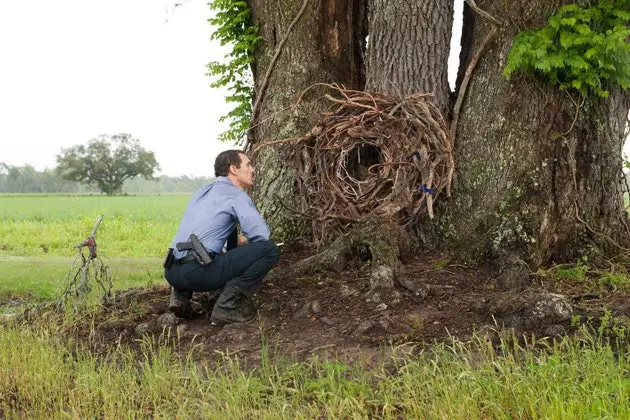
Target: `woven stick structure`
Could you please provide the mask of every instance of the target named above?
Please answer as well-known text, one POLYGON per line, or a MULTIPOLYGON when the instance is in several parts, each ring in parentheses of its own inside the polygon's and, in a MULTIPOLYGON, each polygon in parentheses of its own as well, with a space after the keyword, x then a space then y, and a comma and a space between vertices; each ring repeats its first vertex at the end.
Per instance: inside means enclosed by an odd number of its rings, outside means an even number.
POLYGON ((433 202, 444 190, 449 196, 454 168, 451 141, 448 128, 440 112, 431 100, 432 94, 417 94, 398 100, 381 94, 343 89, 336 85, 325 85, 333 92, 323 96, 332 106, 307 136, 277 140, 260 144, 255 150, 274 144, 293 143, 291 154, 295 162, 301 199, 299 213, 312 219, 315 242, 322 243, 347 230, 349 224, 373 217, 393 218, 398 224, 408 224, 418 214, 425 211, 433 218, 433 202))

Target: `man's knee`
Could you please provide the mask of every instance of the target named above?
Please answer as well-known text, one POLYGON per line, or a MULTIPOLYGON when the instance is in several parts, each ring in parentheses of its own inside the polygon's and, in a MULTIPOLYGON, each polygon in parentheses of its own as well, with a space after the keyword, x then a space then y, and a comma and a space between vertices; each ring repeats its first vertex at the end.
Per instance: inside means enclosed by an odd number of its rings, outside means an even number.
POLYGON ((266 255, 273 259, 275 264, 279 258, 280 254, 279 248, 274 241, 270 240, 266 240, 268 241, 265 241, 265 250, 266 255))

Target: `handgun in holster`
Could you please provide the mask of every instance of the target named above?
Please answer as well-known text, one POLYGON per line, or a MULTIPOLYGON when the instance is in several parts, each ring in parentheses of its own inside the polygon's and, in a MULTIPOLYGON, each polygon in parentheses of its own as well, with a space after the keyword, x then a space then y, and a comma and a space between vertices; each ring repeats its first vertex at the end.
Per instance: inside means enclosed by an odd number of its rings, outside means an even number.
POLYGON ((177 251, 182 251, 186 250, 190 252, 198 263, 202 266, 205 266, 213 262, 213 260, 201 242, 195 234, 191 234, 188 242, 180 242, 176 244, 177 251))

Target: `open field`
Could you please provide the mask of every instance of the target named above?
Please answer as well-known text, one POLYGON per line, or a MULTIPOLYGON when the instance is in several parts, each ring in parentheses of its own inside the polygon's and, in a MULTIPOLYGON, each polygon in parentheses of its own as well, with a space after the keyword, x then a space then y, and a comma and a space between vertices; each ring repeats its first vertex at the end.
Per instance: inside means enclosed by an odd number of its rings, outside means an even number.
POLYGON ((76 196, 58 195, 0 195, 0 298, 0 307, 3 300, 22 301, 27 298, 39 300, 55 297, 64 288, 63 279, 68 272, 76 253, 73 246, 89 236, 100 214, 105 215, 96 235, 99 255, 111 269, 115 288, 125 288, 149 284, 159 284, 163 282, 161 262, 164 253, 176 229, 189 195, 151 195, 111 197, 80 195, 76 196))
POLYGON ((0 195, 0 255, 35 256, 53 255, 58 256, 72 256, 74 252, 72 247, 90 234, 99 215, 103 213, 104 219, 97 234, 97 241, 104 255, 112 257, 161 257, 175 232, 179 221, 190 195, 159 195, 106 197, 102 196, 26 195, 0 195))
MULTIPOLYGON (((358 287, 359 273, 345 273, 308 279, 286 279, 267 285, 259 294, 260 323, 221 328, 209 326, 205 315, 140 335, 135 328, 164 314, 168 293, 161 269, 162 254, 174 233, 189 195, 111 197, 91 196, 0 196, 0 312, 14 312, 21 304, 57 298, 76 252, 72 246, 89 235, 99 214, 105 214, 97 235, 100 255, 112 271, 114 289, 152 285, 132 294, 117 307, 86 307, 82 313, 43 313, 25 323, 0 323, 0 418, 359 418, 628 418, 630 414, 630 351, 627 325, 605 313, 601 320, 599 300, 592 319, 594 328, 583 324, 572 337, 515 339, 510 330, 498 326, 461 339, 449 336, 453 332, 463 333, 466 323, 485 324, 486 306, 471 309, 495 293, 484 276, 460 265, 444 271, 444 259, 432 261, 426 255, 406 267, 403 275, 441 288, 420 303, 396 307, 382 324, 376 321, 358 336, 343 331, 344 324, 353 328, 388 311, 374 312, 359 298, 339 294, 339 282, 347 281, 348 287, 358 287), (295 317, 293 310, 314 295, 337 325, 328 325, 315 317, 295 317), (309 356, 295 359, 279 350, 287 345, 309 356), (430 341, 435 331, 440 331, 441 342, 430 341), (404 335, 391 335, 399 327, 404 335)), ((580 266, 560 272, 573 294, 579 295, 578 287, 588 282, 588 272, 580 266), (576 272, 586 278, 574 282, 576 272)), ((594 282, 591 287, 604 304, 607 285, 594 282)), ((624 302, 621 286, 610 293, 624 302)))
MULTIPOLYGON (((16 303, 21 303, 26 299, 37 301, 55 298, 65 288, 64 278, 68 272, 74 259, 70 257, 32 257, 0 255, 0 264, 3 268, 2 279, 2 286, 0 286, 0 303, 4 300, 10 300, 16 303)), ((114 289, 126 289, 130 287, 143 285, 160 284, 164 282, 160 258, 140 257, 133 258, 121 257, 103 258, 104 263, 111 268, 114 289)))

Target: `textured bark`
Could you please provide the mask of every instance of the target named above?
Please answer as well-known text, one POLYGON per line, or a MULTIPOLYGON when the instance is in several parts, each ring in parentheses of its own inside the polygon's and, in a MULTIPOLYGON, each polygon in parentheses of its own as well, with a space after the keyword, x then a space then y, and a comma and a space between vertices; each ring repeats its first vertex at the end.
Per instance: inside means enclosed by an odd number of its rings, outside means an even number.
MULTIPOLYGON (((434 102, 443 114, 447 114, 449 110, 448 59, 453 17, 453 0, 421 1, 389 0, 369 0, 369 6, 366 86, 366 90, 401 98, 414 93, 434 92, 434 102)), ((391 253, 391 260, 374 266, 370 276, 371 282, 368 298, 371 302, 381 300, 385 291, 393 289, 400 253, 391 253)), ((396 247, 386 241, 385 237, 376 237, 370 249, 382 247, 386 249, 405 248, 402 243, 410 239, 403 237, 395 237, 396 247)), ((398 299, 394 296, 389 296, 386 300, 393 304, 398 299)))
POLYGON ((453 19, 453 0, 419 1, 395 0, 369 0, 369 38, 367 54, 367 90, 403 97, 413 93, 424 92, 434 92, 436 103, 443 112, 448 109, 449 92, 447 67, 453 19))
MULTIPOLYGON (((448 244, 475 258, 483 254, 527 262, 534 267, 549 261, 572 261, 582 255, 614 250, 611 239, 619 244, 629 239, 622 196, 622 160, 623 132, 628 111, 628 95, 615 89, 608 99, 592 98, 586 100, 573 127, 576 107, 567 95, 534 76, 517 76, 510 82, 502 76, 509 50, 518 29, 535 28, 544 25, 549 15, 571 1, 547 0, 505 2, 498 0, 485 1, 482 7, 505 23, 493 44, 480 61, 474 73, 464 105, 455 142, 455 158, 458 165, 455 191, 452 199, 442 204, 436 213, 440 216, 441 234, 448 244)), ((466 39, 463 51, 474 52, 490 29, 488 21, 478 16, 467 21, 472 25, 472 38, 466 39)))
MULTIPOLYGON (((286 30, 302 6, 303 0, 285 0, 278 2, 250 0, 254 23, 259 25, 261 35, 264 39, 256 53, 256 63, 254 74, 256 95, 261 95, 264 78, 278 45, 286 34, 287 40, 271 73, 263 95, 261 108, 250 141, 255 145, 273 140, 304 135, 314 126, 325 104, 317 100, 321 95, 321 90, 313 89, 304 96, 299 106, 291 112, 286 111, 310 85, 321 82, 340 83, 349 88, 360 89, 363 84, 363 57, 361 35, 365 33, 365 16, 361 0, 309 0, 305 11, 289 35, 286 30)), ((257 168, 255 184, 253 193, 258 206, 270 225, 274 238, 288 241, 304 235, 303 227, 289 208, 297 208, 295 171, 293 166, 287 159, 289 146, 263 147, 253 157, 257 168)))

